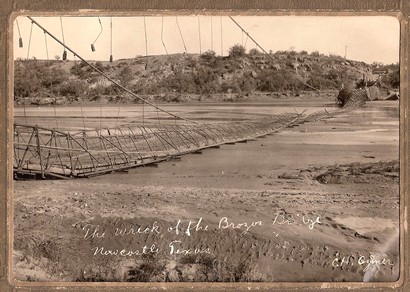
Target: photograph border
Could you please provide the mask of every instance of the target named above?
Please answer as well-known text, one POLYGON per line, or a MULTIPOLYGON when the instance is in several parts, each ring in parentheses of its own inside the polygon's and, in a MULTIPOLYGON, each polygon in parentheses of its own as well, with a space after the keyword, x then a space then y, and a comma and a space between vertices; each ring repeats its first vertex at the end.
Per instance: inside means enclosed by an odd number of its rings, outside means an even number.
POLYGON ((383 291, 401 290, 410 292, 409 275, 409 244, 408 239, 409 205, 409 167, 408 162, 409 136, 409 79, 408 68, 410 64, 409 53, 409 44, 410 0, 306 0, 302 1, 290 0, 275 1, 261 0, 190 1, 186 0, 144 1, 123 0, 119 1, 101 0, 75 0, 71 1, 59 0, 2 0, 0 11, 1 26, 0 31, 0 65, 2 69, 0 80, 0 230, 0 291, 51 291, 63 288, 69 291, 82 291, 86 290, 101 291, 118 291, 162 289, 179 291, 184 290, 236 290, 265 289, 281 291, 286 290, 322 290, 349 289, 358 290, 374 288, 383 291), (224 14, 237 15, 254 15, 353 16, 395 16, 400 23, 400 192, 400 276, 397 282, 301 282, 215 283, 209 282, 151 283, 95 282, 91 283, 77 282, 28 282, 14 280, 12 267, 13 237, 13 103, 13 22, 18 15, 44 16, 63 15, 68 16, 91 15, 129 16, 148 15, 187 15, 191 14, 212 15, 224 14))

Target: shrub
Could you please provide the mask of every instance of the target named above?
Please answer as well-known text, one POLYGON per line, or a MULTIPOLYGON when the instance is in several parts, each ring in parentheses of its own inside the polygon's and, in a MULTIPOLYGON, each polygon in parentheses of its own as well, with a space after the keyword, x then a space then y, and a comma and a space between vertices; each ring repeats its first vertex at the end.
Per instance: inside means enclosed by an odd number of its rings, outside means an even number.
POLYGON ((170 75, 159 82, 157 89, 157 93, 158 93, 160 88, 164 88, 163 92, 164 91, 168 91, 171 90, 179 92, 194 93, 195 93, 196 89, 194 85, 195 84, 194 77, 192 74, 185 74, 178 70, 175 74, 171 75, 170 75))
POLYGON ((391 88, 398 88, 400 85, 400 71, 401 70, 397 69, 396 70, 386 75, 382 76, 381 81, 384 86, 391 88))
POLYGON ((325 77, 320 73, 316 72, 312 72, 307 82, 307 83, 315 88, 319 89, 332 88, 337 88, 337 86, 335 82, 325 77))
POLYGON ((45 62, 34 59, 21 61, 16 62, 14 80, 14 93, 15 97, 20 97, 35 96, 40 93, 51 92, 60 84, 67 79, 67 75, 64 70, 57 68, 51 66, 45 62))
POLYGON ((131 69, 127 66, 128 67, 123 68, 119 74, 118 79, 119 77, 120 82, 123 86, 127 87, 129 83, 130 83, 133 78, 133 73, 131 69))
POLYGON ((76 98, 86 93, 87 86, 85 82, 80 80, 68 80, 61 85, 60 89, 60 93, 62 96, 69 97, 76 97, 76 98))
POLYGON ((229 56, 234 58, 239 57, 241 57, 245 55, 246 51, 245 47, 239 44, 237 44, 233 46, 229 49, 229 56))
POLYGON ((313 51, 313 53, 312 51, 310 55, 315 57, 319 57, 320 55, 318 51, 313 51))
POLYGON ((294 77, 286 70, 276 70, 268 69, 262 71, 262 74, 259 74, 259 82, 256 90, 265 91, 276 91, 293 90, 300 89, 304 88, 304 85, 294 77))
POLYGON ((216 53, 212 50, 209 50, 205 52, 200 55, 201 60, 205 61, 209 63, 213 62, 214 61, 216 57, 216 53))
POLYGON ((259 50, 255 48, 252 48, 251 51, 250 49, 248 54, 251 55, 255 55, 260 54, 259 50))

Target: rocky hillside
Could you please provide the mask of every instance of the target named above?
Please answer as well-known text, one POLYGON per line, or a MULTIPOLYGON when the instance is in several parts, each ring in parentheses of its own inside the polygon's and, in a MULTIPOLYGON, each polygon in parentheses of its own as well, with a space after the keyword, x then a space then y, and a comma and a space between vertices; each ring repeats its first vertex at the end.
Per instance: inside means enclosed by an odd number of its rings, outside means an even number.
MULTIPOLYGON (((381 73, 380 85, 386 92, 399 86, 398 65, 384 66, 349 60, 333 55, 327 56, 314 52, 310 54, 306 52, 282 51, 266 55, 253 49, 248 53, 239 46, 233 46, 228 57, 217 56, 211 50, 202 54, 182 54, 139 57, 108 62, 90 62, 97 68, 137 94, 157 102, 203 101, 212 100, 235 101, 250 100, 259 95, 274 97, 285 95, 299 96, 313 91, 312 86, 322 91, 334 92, 343 86, 352 87, 365 75, 368 80, 376 80, 381 73)), ((37 104, 84 102, 139 102, 135 98, 113 85, 105 78, 82 62, 54 60, 50 61, 31 59, 29 60, 15 60, 15 85, 14 96, 16 103, 37 104)))

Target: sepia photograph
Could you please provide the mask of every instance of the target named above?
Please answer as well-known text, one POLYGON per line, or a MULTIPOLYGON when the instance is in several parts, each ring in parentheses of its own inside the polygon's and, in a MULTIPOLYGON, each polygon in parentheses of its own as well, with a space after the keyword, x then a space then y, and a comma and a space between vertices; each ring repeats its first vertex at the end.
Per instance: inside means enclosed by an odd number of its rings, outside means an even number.
POLYGON ((20 15, 13 21, 13 84, 13 215, 12 272, 14 280, 28 282, 396 282, 400 274, 400 55, 400 21, 393 16, 281 16, 217 14, 117 16, 96 14, 81 16, 54 16, 20 15))

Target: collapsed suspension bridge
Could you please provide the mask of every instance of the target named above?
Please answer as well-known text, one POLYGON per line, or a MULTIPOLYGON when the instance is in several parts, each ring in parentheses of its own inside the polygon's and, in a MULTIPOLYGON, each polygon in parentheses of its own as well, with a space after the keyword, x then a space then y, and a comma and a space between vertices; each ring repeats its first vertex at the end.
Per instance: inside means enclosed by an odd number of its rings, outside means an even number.
MULTIPOLYGON (((308 122, 313 122, 340 114, 355 108, 353 103, 349 108, 317 111, 308 115, 303 112, 284 113, 238 122, 230 122, 208 123, 187 119, 172 113, 142 98, 110 77, 88 62, 49 32, 33 19, 29 17, 31 21, 43 30, 47 34, 63 46, 64 52, 69 51, 98 73, 129 94, 133 96, 156 111, 166 115, 171 122, 165 123, 135 123, 107 128, 84 129, 80 131, 67 131, 35 125, 14 123, 14 159, 13 164, 15 177, 31 175, 41 178, 62 178, 87 177, 150 164, 155 164, 161 161, 173 159, 189 153, 198 153, 207 148, 217 148, 224 144, 245 143, 250 140, 272 134, 282 129, 296 126, 308 122)), ((261 48, 242 28, 243 32, 261 48)))

